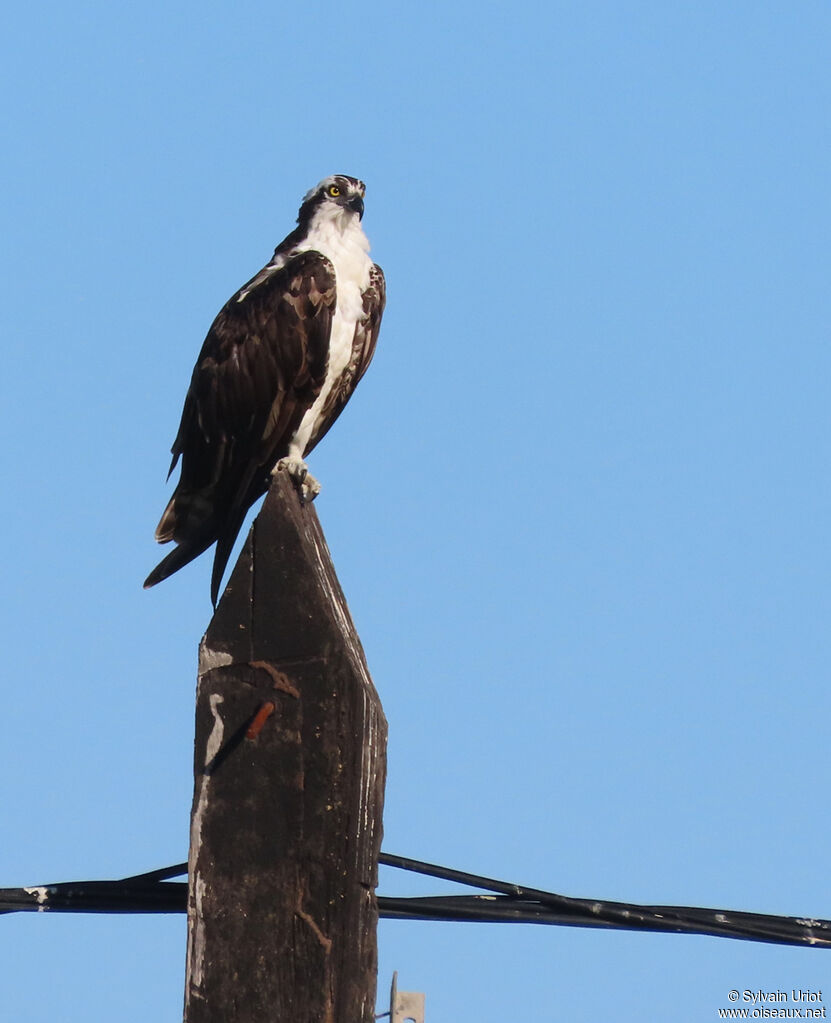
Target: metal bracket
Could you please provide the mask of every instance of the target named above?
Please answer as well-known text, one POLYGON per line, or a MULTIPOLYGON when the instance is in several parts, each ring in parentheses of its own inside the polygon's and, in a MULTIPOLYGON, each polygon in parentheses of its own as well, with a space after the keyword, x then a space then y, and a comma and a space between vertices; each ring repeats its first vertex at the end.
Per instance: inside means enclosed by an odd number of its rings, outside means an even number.
POLYGON ((376 1019, 390 1017, 390 1023, 425 1023, 425 993, 398 991, 397 980, 398 975, 396 970, 393 974, 390 997, 390 1011, 380 1014, 376 1019))

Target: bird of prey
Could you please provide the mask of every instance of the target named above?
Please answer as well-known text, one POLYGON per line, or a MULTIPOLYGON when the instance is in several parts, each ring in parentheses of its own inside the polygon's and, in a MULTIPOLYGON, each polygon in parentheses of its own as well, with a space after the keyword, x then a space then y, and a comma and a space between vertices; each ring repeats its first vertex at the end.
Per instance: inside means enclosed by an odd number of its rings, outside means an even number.
POLYGON ((382 270, 369 258, 369 243, 362 229, 365 184, 347 175, 332 175, 305 194, 298 216, 298 226, 278 245, 270 262, 226 302, 211 326, 196 363, 172 451, 171 474, 181 458, 181 476, 155 532, 158 543, 174 541, 177 545, 149 575, 143 586, 150 587, 171 575, 216 542, 210 597, 216 605, 221 580, 235 540, 248 509, 268 489, 271 475, 281 467, 291 475, 304 501, 313 500, 321 487, 308 472, 304 459, 335 422, 373 357, 385 302, 385 280, 382 270))

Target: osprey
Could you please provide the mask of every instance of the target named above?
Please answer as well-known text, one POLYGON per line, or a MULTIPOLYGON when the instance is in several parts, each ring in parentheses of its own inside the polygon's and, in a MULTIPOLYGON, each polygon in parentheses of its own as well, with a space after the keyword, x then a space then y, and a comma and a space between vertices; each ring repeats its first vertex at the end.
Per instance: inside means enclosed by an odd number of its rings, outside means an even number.
POLYGON ((368 256, 369 243, 361 227, 366 187, 362 181, 342 174, 326 178, 304 196, 296 227, 276 249, 270 262, 226 303, 211 326, 196 363, 172 451, 171 474, 181 457, 181 477, 155 531, 158 543, 175 541, 177 545, 146 578, 145 589, 160 582, 216 543, 210 596, 215 606, 223 573, 248 508, 268 490, 271 475, 283 467, 292 477, 304 502, 314 499, 321 487, 308 472, 304 459, 337 419, 373 357, 385 302, 384 272, 368 256))

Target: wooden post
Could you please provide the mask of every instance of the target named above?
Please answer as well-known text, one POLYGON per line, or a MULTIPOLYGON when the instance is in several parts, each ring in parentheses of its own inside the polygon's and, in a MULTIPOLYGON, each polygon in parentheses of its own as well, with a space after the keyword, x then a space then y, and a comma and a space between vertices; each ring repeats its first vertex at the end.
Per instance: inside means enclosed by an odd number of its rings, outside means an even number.
POLYGON ((315 512, 301 505, 289 477, 277 475, 200 647, 196 717, 195 786, 191 823, 185 1023, 370 1023, 374 1018, 377 971, 377 863, 380 850, 385 769, 386 723, 315 512))

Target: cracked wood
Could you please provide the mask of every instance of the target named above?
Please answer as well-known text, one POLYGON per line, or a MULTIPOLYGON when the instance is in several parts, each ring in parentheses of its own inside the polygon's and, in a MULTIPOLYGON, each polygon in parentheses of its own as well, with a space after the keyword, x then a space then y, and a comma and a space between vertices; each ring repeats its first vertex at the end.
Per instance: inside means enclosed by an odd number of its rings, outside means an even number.
POLYGON ((277 474, 201 646, 196 718, 195 783, 191 835, 185 1023, 369 1023, 374 1017, 377 958, 377 859, 380 851, 386 740, 386 721, 313 507, 301 506, 287 474, 277 474))

